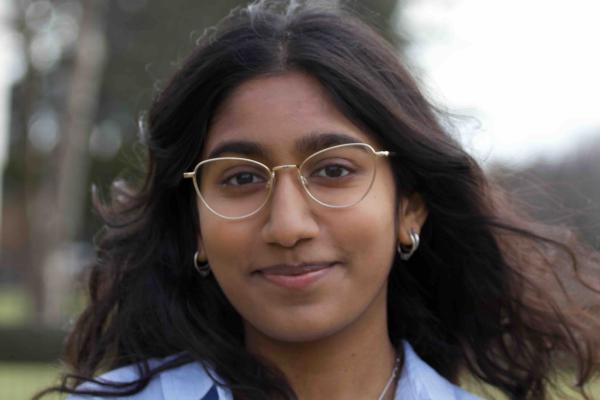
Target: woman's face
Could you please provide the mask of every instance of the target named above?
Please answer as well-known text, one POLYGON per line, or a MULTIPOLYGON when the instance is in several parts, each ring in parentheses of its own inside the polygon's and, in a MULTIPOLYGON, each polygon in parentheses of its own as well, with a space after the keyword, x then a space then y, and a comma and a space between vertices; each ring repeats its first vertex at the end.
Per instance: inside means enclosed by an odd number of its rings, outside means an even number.
MULTIPOLYGON (((359 325, 386 318, 386 301, 387 279, 396 248, 396 203, 394 182, 389 162, 383 157, 377 160, 377 171, 373 185, 367 196, 355 206, 339 209, 325 207, 312 200, 304 191, 294 169, 278 171, 269 203, 257 214, 242 220, 226 220, 214 214, 198 201, 201 234, 198 240, 200 252, 207 258, 216 280, 233 306, 243 318, 247 338, 256 335, 286 342, 312 341, 332 335, 359 325), (298 265, 316 265, 320 270, 301 277, 287 277, 298 265)), ((327 133, 339 133, 382 150, 377 142, 340 113, 315 79, 300 73, 288 73, 281 75, 256 78, 240 85, 222 105, 211 126, 202 155, 204 159, 217 148, 229 142, 251 142, 265 154, 257 159, 270 167, 286 164, 300 164, 309 154, 297 144, 313 142, 327 133)), ((221 155, 254 158, 238 152, 228 152, 221 155)))

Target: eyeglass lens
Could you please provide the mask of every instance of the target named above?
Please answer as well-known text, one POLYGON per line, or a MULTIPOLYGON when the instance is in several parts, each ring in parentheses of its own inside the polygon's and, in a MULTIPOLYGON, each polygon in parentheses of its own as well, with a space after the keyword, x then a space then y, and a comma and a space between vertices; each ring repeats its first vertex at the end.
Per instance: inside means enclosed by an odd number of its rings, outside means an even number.
MULTIPOLYGON (((371 187, 375 173, 375 155, 369 147, 361 144, 356 144, 331 148, 309 157, 301 164, 299 172, 304 178, 301 183, 312 198, 323 205, 338 208, 351 206, 362 200, 371 187)), ((238 218, 251 214, 261 208, 267 202, 271 188, 271 171, 262 164, 248 159, 234 158, 218 158, 202 163, 196 170, 197 188, 206 205, 218 214, 230 218, 238 218)))

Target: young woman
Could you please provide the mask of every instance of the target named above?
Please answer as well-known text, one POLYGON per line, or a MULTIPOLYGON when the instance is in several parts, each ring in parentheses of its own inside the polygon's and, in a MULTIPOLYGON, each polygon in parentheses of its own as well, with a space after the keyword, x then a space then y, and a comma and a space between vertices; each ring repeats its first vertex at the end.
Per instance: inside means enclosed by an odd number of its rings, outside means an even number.
POLYGON ((432 106, 426 101, 395 52, 376 32, 342 10, 264 1, 232 13, 196 49, 151 106, 148 123, 148 163, 146 179, 138 189, 118 187, 111 205, 101 207, 108 226, 98 245, 98 262, 92 269, 89 284, 91 300, 68 338, 66 360, 73 370, 58 390, 75 394, 70 399, 100 398, 161 399, 476 399, 457 386, 460 373, 468 372, 514 399, 544 399, 560 357, 568 356, 578 368, 580 385, 590 380, 595 361, 598 321, 562 298, 553 272, 573 267, 563 255, 572 255, 570 248, 526 225, 467 153, 444 131, 432 106))

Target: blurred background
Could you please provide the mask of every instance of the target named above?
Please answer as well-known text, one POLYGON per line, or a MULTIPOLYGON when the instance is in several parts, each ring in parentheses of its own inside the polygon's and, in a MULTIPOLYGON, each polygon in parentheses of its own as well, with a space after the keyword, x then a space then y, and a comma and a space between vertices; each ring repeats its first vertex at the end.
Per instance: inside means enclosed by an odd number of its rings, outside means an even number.
MULTIPOLYGON (((93 237, 102 225, 91 204, 92 185, 106 198, 114 178, 134 179, 142 173, 144 150, 137 132, 152 99, 206 29, 228 14, 229 10, 248 1, 131 0, 0 0, 0 399, 27 399, 35 390, 53 382, 60 367, 58 361, 62 340, 85 301, 81 277, 94 256, 93 237)), ((449 114, 448 127, 497 180, 528 205, 530 213, 550 224, 570 225, 588 245, 600 249, 600 54, 597 50, 600 31, 598 2, 583 0, 504 0, 337 0, 349 4, 393 41, 432 101, 449 114)))

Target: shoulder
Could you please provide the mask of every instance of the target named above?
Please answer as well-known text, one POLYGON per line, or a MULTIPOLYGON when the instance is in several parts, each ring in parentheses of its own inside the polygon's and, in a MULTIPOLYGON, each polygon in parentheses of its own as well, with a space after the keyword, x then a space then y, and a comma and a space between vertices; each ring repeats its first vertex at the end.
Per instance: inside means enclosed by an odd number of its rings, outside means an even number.
MULTIPOLYGON (((66 400, 101 400, 105 399, 132 400, 229 400, 229 394, 221 388, 217 386, 204 367, 199 363, 193 362, 171 369, 162 372, 155 376, 142 391, 130 396, 107 397, 87 395, 69 395, 66 400)), ((108 372, 98 377, 97 380, 101 382, 126 384, 139 378, 139 367, 135 364, 122 367, 108 372)), ((90 390, 119 391, 94 383, 84 383, 77 388, 81 390, 90 390)), ((165 362, 168 358, 163 359, 150 359, 149 363, 151 367, 155 367, 165 362)))
POLYGON ((476 396, 467 392, 458 386, 453 384, 440 375, 419 357, 408 342, 404 342, 404 365, 399 379, 395 396, 396 400, 402 399, 419 400, 435 400, 439 399, 452 400, 480 400, 476 396))

